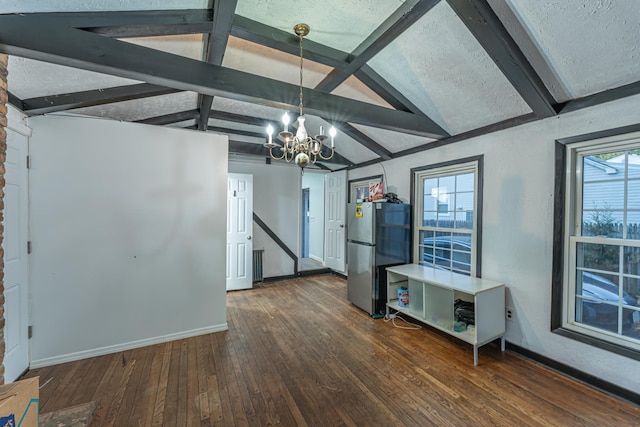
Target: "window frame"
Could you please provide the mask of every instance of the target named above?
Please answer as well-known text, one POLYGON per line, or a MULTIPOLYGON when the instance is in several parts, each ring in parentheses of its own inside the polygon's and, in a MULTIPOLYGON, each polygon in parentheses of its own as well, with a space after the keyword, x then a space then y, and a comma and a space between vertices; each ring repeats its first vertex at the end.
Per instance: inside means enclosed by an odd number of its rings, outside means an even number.
POLYGON ((575 323, 575 308, 576 250, 572 250, 575 244, 586 241, 596 244, 605 242, 613 244, 618 243, 625 247, 624 239, 604 238, 596 236, 588 238, 581 235, 582 215, 582 184, 581 165, 578 171, 576 167, 582 156, 597 152, 629 149, 629 143, 640 148, 640 124, 556 140, 555 155, 554 223, 553 248, 552 283, 551 332, 636 360, 640 360, 640 345, 632 340, 620 335, 598 330, 587 325, 575 323))
MULTIPOLYGON (((412 235, 413 241, 411 258, 413 263, 420 264, 418 257, 420 253, 420 233, 426 228, 422 226, 423 210, 423 193, 422 180, 429 176, 435 177, 457 175, 471 172, 475 173, 474 186, 473 228, 471 234, 471 264, 470 277, 481 277, 482 220, 483 204, 483 185, 484 155, 479 155, 466 158, 413 168, 411 170, 411 198, 410 202, 413 207, 413 231, 412 235)), ((435 229, 428 227, 425 229, 435 229)))

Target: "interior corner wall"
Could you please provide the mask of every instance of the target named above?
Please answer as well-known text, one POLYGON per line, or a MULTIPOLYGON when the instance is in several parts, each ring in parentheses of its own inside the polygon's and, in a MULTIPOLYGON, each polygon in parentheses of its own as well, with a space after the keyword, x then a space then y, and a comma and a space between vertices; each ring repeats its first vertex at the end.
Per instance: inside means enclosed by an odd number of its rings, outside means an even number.
POLYGON ((226 318, 225 250, 226 246, 226 203, 227 137, 207 133, 90 118, 54 115, 29 119, 32 135, 30 141, 30 237, 33 243, 30 266, 31 311, 33 330, 31 345, 31 367, 44 366, 195 335, 227 329, 226 318))
MULTIPOLYGON (((253 174, 253 203, 254 211, 266 224, 286 245, 293 253, 299 256, 301 221, 301 176, 299 168, 275 162, 269 165, 261 163, 229 161, 229 173, 253 174)), ((264 278, 286 276, 294 274, 294 264, 292 259, 263 231, 253 222, 253 249, 264 248, 264 267, 263 274, 264 278)))
POLYGON ((310 201, 309 205, 309 257, 314 259, 320 262, 324 262, 324 236, 325 226, 324 222, 325 208, 324 202, 325 192, 324 181, 326 173, 322 173, 306 172, 302 177, 302 188, 308 188, 310 193, 309 197, 310 201))
MULTIPOLYGON (((506 283, 507 289, 507 305, 515 309, 515 320, 507 322, 506 340, 521 347, 637 393, 640 382, 640 362, 551 332, 551 280, 552 276, 555 140, 567 137, 640 123, 640 95, 639 95, 535 122, 385 162, 384 166, 389 185, 395 186, 401 199, 410 200, 411 168, 484 154, 483 228, 482 235, 482 277, 506 283)), ((349 180, 375 175, 380 169, 378 165, 349 171, 349 180)))

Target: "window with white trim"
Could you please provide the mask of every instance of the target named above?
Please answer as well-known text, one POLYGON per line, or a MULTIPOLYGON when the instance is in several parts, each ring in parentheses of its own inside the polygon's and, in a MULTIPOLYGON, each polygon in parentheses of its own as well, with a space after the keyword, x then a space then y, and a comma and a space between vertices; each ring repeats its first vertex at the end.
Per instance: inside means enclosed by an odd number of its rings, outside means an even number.
POLYGON ((476 236, 478 216, 479 172, 482 162, 482 157, 463 160, 459 163, 437 165, 412 170, 414 194, 413 198, 414 210, 414 263, 450 270, 459 273, 476 276, 479 272, 477 261, 477 240, 476 236))
POLYGON ((640 350, 640 306, 638 300, 640 296, 640 133, 635 133, 579 142, 567 145, 565 203, 565 250, 563 286, 564 305, 563 310, 563 328, 632 350, 640 350))

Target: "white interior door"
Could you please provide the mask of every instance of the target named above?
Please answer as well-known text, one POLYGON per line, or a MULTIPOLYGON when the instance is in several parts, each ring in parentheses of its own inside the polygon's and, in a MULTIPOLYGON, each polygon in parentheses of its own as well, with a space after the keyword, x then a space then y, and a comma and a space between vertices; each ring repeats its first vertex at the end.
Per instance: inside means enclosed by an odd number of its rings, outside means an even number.
POLYGON ((27 137, 11 130, 6 128, 8 146, 6 158, 4 209, 4 237, 3 246, 4 250, 5 322, 4 336, 6 345, 4 362, 5 370, 5 382, 13 382, 28 368, 29 362, 28 339, 28 266, 27 254, 28 224, 27 167, 26 163, 27 149, 27 137))
POLYGON ((346 272, 345 248, 346 244, 345 216, 346 212, 346 171, 328 173, 325 177, 325 266, 339 272, 344 273, 346 272))
POLYGON ((252 256, 253 248, 252 244, 253 212, 253 175, 240 174, 228 173, 227 213, 227 269, 226 290, 248 289, 252 287, 253 278, 252 267, 252 256))

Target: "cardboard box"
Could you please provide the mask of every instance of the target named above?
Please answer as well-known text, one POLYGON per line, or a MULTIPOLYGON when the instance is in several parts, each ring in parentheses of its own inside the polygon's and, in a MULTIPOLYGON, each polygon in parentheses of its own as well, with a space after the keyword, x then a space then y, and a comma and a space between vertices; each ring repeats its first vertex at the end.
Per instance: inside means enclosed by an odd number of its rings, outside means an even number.
POLYGON ((32 378, 0 386, 0 427, 37 427, 39 420, 39 377, 32 378))

